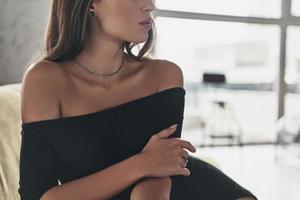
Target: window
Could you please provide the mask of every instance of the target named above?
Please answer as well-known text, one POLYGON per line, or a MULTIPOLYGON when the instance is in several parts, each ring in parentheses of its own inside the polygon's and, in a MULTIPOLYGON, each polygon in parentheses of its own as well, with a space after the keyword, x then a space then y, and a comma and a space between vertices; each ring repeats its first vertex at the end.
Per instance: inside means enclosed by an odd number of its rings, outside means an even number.
POLYGON ((273 83, 276 77, 278 63, 279 35, 279 28, 275 25, 264 26, 264 25, 240 23, 207 21, 201 20, 178 19, 161 17, 156 17, 156 23, 158 34, 158 39, 156 47, 156 56, 176 61, 184 69, 188 81, 200 81, 204 71, 222 72, 227 74, 229 83, 273 83))
MULTIPOLYGON (((276 93, 272 89, 276 80, 278 65, 279 43, 279 34, 280 28, 276 25, 265 25, 241 23, 211 21, 157 17, 156 23, 158 34, 158 39, 156 47, 156 57, 169 59, 179 64, 184 73, 187 89, 189 84, 197 84, 202 82, 203 73, 210 72, 226 74, 227 79, 227 83, 236 88, 235 90, 225 90, 217 91, 219 95, 230 100, 241 125, 243 127, 244 141, 252 142, 256 140, 273 141, 274 137, 273 126, 276 119, 276 93), (247 90, 238 89, 248 86, 247 90), (256 115, 263 109, 264 111, 260 115, 256 115), (259 139, 254 136, 260 135, 259 139)), ((198 114, 205 117, 208 113, 203 113, 209 105, 207 99, 211 93, 207 90, 200 91, 201 96, 198 100, 202 106, 199 107, 200 112, 198 114)), ((187 107, 191 106, 187 103, 187 107)))
POLYGON ((286 101, 285 105, 286 115, 293 116, 300 116, 300 106, 298 106, 300 101, 300 37, 299 39, 300 31, 300 27, 297 27, 293 26, 288 28, 287 53, 287 66, 286 70, 285 81, 287 85, 287 90, 286 101))
POLYGON ((300 0, 292 0, 292 14, 296 16, 300 16, 300 0))
POLYGON ((156 0, 156 7, 159 9, 173 10, 180 11, 194 12, 210 14, 234 15, 236 16, 259 17, 268 17, 279 18, 281 15, 281 4, 280 0, 225 0, 227 1, 221 0, 172 0, 172 3, 170 3, 170 0, 156 0))
POLYGON ((173 0, 172 2, 165 0, 156 0, 156 10, 155 17, 158 35, 154 53, 159 58, 172 60, 178 64, 183 70, 185 78, 185 85, 187 90, 187 108, 186 115, 192 115, 197 112, 202 115, 206 114, 206 107, 200 101, 205 101, 209 93, 206 88, 197 94, 189 95, 203 87, 202 73, 220 73, 226 75, 226 84, 217 90, 217 93, 225 98, 229 98, 242 125, 245 137, 244 142, 255 142, 276 141, 276 120, 283 115, 293 113, 300 115, 300 111, 295 107, 299 101, 300 75, 300 56, 299 52, 300 46, 300 17, 300 0, 292 0, 291 11, 288 6, 290 1, 272 0, 228 0, 224 1, 218 0, 173 0), (282 89, 279 93, 278 88, 284 88, 285 83, 288 89, 286 94, 282 89), (197 101, 188 99, 190 98, 199 97, 197 101), (285 70, 286 74, 280 72, 285 70))

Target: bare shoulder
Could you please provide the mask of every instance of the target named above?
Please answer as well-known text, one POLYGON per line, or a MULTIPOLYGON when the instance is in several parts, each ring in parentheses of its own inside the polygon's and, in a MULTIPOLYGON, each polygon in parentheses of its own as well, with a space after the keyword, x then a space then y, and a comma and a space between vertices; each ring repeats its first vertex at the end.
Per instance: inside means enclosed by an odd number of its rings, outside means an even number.
POLYGON ((154 59, 150 61, 152 62, 151 66, 153 66, 153 70, 152 77, 157 80, 157 81, 159 85, 159 90, 162 90, 174 87, 184 87, 183 83, 184 81, 182 69, 175 63, 171 61, 168 60, 154 59))
POLYGON ((23 123, 48 119, 57 118, 60 116, 59 109, 59 97, 58 99, 59 85, 61 84, 63 75, 60 65, 54 62, 43 60, 34 63, 29 66, 26 70, 23 77, 21 87, 21 118, 23 123))

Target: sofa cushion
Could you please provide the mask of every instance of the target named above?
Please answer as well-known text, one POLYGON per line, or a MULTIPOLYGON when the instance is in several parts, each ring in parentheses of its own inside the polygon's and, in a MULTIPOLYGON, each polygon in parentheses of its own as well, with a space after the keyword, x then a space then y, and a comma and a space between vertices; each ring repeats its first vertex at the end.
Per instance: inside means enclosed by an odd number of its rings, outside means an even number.
POLYGON ((20 133, 21 129, 20 102, 20 84, 12 84, 8 85, 0 86, 0 151, 0 200, 8 200, 12 199, 15 200, 20 199, 19 195, 17 191, 18 187, 19 173, 19 154, 21 142, 21 137, 20 133))

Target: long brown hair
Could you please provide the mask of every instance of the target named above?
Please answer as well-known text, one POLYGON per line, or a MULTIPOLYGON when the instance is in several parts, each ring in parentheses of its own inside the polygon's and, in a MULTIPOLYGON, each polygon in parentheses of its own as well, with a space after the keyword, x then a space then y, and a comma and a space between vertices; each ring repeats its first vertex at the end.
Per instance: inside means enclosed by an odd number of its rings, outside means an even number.
MULTIPOLYGON (((42 50, 42 58, 46 60, 53 61, 61 61, 68 60, 73 58, 81 52, 85 46, 89 35, 91 30, 91 19, 89 16, 89 6, 92 0, 52 0, 52 6, 46 32, 46 39, 45 44, 42 50)), ((139 61, 144 57, 151 57, 151 54, 154 47, 154 43, 156 38, 156 30, 155 25, 153 20, 152 23, 152 28, 148 32, 148 37, 141 49, 138 43, 132 43, 126 40, 123 45, 123 50, 125 48, 129 56, 139 61), (132 53, 132 48, 136 46, 137 44, 139 48, 139 51, 137 56, 132 53)))

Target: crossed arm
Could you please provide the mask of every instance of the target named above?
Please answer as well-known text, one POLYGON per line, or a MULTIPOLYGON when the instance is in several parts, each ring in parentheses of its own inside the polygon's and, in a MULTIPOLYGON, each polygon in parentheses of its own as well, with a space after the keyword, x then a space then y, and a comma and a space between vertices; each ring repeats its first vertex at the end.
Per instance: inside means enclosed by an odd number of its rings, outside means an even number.
POLYGON ((143 179, 133 188, 133 189, 131 193, 130 200, 154 200, 152 199, 161 200, 169 200, 170 196, 171 188, 171 179, 170 177, 158 178, 151 177, 147 177, 143 179))
MULTIPOLYGON (((132 191, 130 200, 170 200, 171 184, 172 182, 170 177, 158 178, 148 177, 143 179, 136 185, 132 191)), ((158 67, 159 71, 155 76, 158 80, 163 80, 163 83, 160 88, 168 88, 178 86, 183 87, 183 73, 180 67, 174 63, 167 61, 162 62, 163 67, 158 67)))

